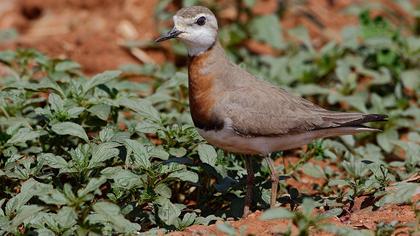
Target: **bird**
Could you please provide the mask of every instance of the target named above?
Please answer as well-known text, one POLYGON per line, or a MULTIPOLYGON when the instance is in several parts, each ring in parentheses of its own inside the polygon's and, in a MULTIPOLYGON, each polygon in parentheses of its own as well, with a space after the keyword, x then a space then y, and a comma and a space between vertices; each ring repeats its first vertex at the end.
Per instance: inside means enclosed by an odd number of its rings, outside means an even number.
POLYGON ((192 120, 199 134, 210 144, 226 151, 239 154, 245 156, 245 167, 247 171, 246 191, 244 201, 243 216, 248 216, 252 204, 253 186, 254 179, 252 165, 252 159, 257 156, 265 158, 271 173, 270 178, 272 183, 271 192, 270 207, 275 207, 279 182, 279 176, 270 155, 275 152, 297 148, 309 143, 315 139, 345 135, 350 135, 362 132, 380 130, 364 126, 366 122, 386 121, 387 115, 349 112, 330 111, 270 83, 256 77, 231 61, 226 54, 218 38, 218 23, 215 14, 209 9, 203 6, 182 7, 173 17, 174 28, 159 37, 155 41, 160 42, 176 38, 186 45, 188 56, 188 81, 189 103, 192 120))

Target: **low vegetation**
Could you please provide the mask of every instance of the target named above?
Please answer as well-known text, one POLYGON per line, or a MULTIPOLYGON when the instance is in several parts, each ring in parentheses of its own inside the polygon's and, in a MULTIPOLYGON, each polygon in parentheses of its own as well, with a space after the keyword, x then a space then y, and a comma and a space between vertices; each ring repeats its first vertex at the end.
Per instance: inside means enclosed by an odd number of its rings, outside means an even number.
MULTIPOLYGON (((182 230, 193 224, 209 224, 218 219, 241 216, 246 177, 243 160, 240 156, 226 153, 207 144, 195 131, 188 110, 186 66, 177 67, 171 62, 161 65, 125 65, 115 71, 107 71, 89 78, 82 74, 77 62, 50 58, 31 48, 0 52, 3 72, 0 77, 0 234, 24 235, 36 232, 43 235, 129 234, 157 230, 182 230), (152 78, 149 82, 139 83, 131 81, 132 76, 146 76, 152 78)), ((343 29, 343 43, 332 42, 319 49, 314 48, 305 28, 297 28, 287 33, 297 41, 288 43, 283 39, 277 15, 254 16, 244 8, 249 16, 248 22, 228 24, 222 27, 220 37, 233 60, 240 63, 253 73, 330 109, 386 114, 390 117, 388 122, 374 125, 384 131, 317 141, 308 146, 307 150, 272 154, 273 159, 279 159, 283 156, 299 155, 300 161, 277 166, 282 174, 279 201, 288 207, 269 210, 262 215, 262 219, 287 218, 297 227, 302 236, 315 229, 348 236, 357 230, 339 227, 324 221, 330 217, 347 215, 358 196, 373 196, 373 207, 378 208, 388 204, 412 204, 418 221, 404 226, 412 232, 419 232, 419 202, 413 201, 413 196, 419 193, 420 149, 419 125, 420 121, 420 38, 414 25, 399 29, 385 19, 371 17, 368 11, 360 11, 360 25, 343 29), (241 42, 249 38, 270 46, 280 56, 263 56, 254 54, 244 48, 241 42), (303 175, 322 180, 312 188, 316 194, 307 194, 287 184, 288 179, 300 180, 303 175)), ((255 160, 256 184, 253 210, 268 208, 270 182, 268 166, 255 160)), ((401 223, 377 225, 377 232, 357 231, 362 235, 390 235, 401 223)), ((172 46, 178 57, 185 57, 185 49, 175 42, 172 46)), ((236 233, 228 224, 221 228, 231 235, 236 233)), ((158 17, 169 17, 158 9, 158 17)), ((251 5, 253 1, 243 1, 251 5)))

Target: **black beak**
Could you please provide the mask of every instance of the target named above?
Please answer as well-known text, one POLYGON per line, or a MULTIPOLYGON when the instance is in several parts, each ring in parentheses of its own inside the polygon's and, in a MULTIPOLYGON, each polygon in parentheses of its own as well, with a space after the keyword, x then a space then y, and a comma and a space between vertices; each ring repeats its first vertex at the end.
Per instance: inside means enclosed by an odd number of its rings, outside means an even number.
POLYGON ((156 39, 155 42, 160 42, 165 41, 170 39, 175 38, 180 34, 184 32, 177 30, 175 27, 170 30, 170 31, 156 39))

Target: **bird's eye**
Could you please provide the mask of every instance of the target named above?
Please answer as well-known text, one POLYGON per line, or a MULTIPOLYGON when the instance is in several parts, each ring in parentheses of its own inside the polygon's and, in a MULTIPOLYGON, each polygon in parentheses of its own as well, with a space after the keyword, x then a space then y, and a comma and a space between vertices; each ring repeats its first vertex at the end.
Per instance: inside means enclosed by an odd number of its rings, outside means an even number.
POLYGON ((203 16, 199 17, 196 21, 196 24, 200 26, 203 26, 206 22, 206 18, 203 16))

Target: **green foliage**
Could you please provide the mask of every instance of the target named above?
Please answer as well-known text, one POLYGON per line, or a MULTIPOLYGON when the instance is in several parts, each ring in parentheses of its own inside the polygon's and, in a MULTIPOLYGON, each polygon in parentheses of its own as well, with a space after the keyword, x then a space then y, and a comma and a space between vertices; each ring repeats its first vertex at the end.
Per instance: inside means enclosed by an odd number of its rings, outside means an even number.
MULTIPOLYGON (((1 232, 14 234, 36 232, 43 234, 77 234, 90 232, 103 234, 132 233, 139 231, 144 225, 146 229, 152 224, 168 227, 182 228, 195 223, 208 224, 213 218, 200 217, 195 213, 182 212, 187 208, 184 204, 172 202, 172 191, 191 188, 198 180, 197 169, 190 163, 183 163, 171 158, 181 158, 199 146, 200 156, 207 155, 208 160, 216 154, 212 146, 205 145, 189 124, 161 114, 150 100, 137 98, 138 86, 129 82, 118 81, 121 71, 108 71, 88 79, 80 74, 76 62, 52 60, 33 50, 7 51, 8 57, 2 57, 3 62, 10 66, 11 73, 2 78, 0 130, 1 136, 0 151, 1 179, 6 184, 1 186, 1 198, 5 208, 1 212, 1 232), (147 138, 150 132, 162 139, 163 145, 157 145, 147 138), (44 75, 43 80, 34 79, 39 75, 44 75), (180 124, 182 128, 176 128, 175 124, 180 124), (174 150, 183 148, 184 152, 174 150)), ((197 150, 192 156, 198 157, 197 150)))
POLYGON ((255 39, 260 40, 263 42, 267 43, 277 49, 284 49, 285 45, 284 41, 281 36, 281 30, 279 21, 277 17, 273 15, 269 15, 267 16, 255 17, 249 24, 249 30, 252 35, 255 35, 255 39), (268 25, 271 27, 266 27, 268 25))
MULTIPOLYGON (((161 65, 124 65, 117 71, 108 71, 89 78, 81 74, 79 64, 66 60, 51 59, 35 50, 0 51, 0 60, 6 70, 0 81, 0 215, 0 234, 43 234, 53 235, 96 234, 113 235, 158 230, 181 230, 193 224, 208 224, 218 219, 241 216, 245 190, 246 172, 242 157, 226 153, 207 144, 194 129, 189 113, 185 67, 177 68, 172 62, 161 65), (131 75, 147 76, 153 79, 146 83, 130 82, 131 75)), ((369 235, 369 231, 358 231, 325 223, 325 218, 347 215, 358 196, 368 195, 373 197, 375 207, 396 203, 411 203, 413 195, 419 191, 418 179, 413 178, 420 170, 419 124, 420 120, 419 97, 420 39, 413 34, 403 35, 384 18, 372 19, 365 10, 360 16, 360 26, 343 29, 344 42, 340 44, 331 42, 318 49, 313 46, 306 29, 301 27, 288 32, 298 43, 285 43, 278 13, 266 16, 253 16, 249 10, 254 1, 244 1, 246 7, 238 9, 249 16, 246 22, 235 22, 221 27, 220 37, 230 56, 253 73, 293 92, 311 99, 325 108, 389 114, 389 122, 373 125, 385 131, 313 142, 297 163, 277 167, 284 174, 281 178, 281 191, 289 193, 286 199, 292 209, 278 208, 263 213, 262 219, 288 218, 303 236, 313 229, 326 231, 341 235, 369 235), (324 180, 313 186, 317 193, 310 199, 306 193, 287 186, 286 181, 290 177, 300 182, 303 175, 324 180), (242 41, 249 38, 267 44, 282 54, 275 57, 252 54, 243 47, 242 41), (317 161, 330 164, 326 166, 317 165, 317 161)), ((270 181, 268 168, 264 162, 254 161, 256 179, 252 209, 264 209, 268 207, 270 181)), ((378 224, 377 235, 387 234, 400 224, 378 224)), ((171 15, 163 10, 171 1, 161 1, 157 9, 158 17, 164 20, 171 15)), ((229 235, 236 235, 235 229, 227 224, 219 224, 217 229, 229 235)), ((174 50, 182 58, 184 51, 174 42, 174 50)), ((200 1, 183 1, 187 6, 200 1)), ((281 155, 274 153, 273 159, 281 155)))

